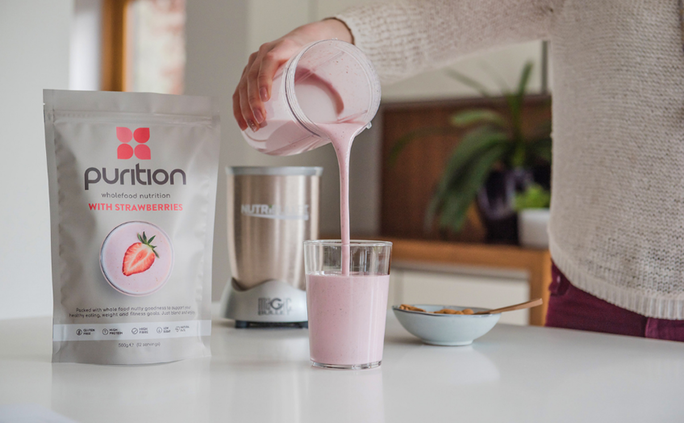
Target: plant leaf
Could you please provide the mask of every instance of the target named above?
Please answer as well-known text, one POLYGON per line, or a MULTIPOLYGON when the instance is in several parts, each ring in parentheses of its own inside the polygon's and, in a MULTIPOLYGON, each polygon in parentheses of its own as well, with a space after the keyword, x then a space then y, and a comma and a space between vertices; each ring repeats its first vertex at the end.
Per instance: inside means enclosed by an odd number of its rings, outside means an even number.
POLYGON ((477 161, 477 156, 482 154, 494 146, 503 143, 508 143, 508 138, 505 133, 488 126, 481 126, 467 133, 459 144, 455 149, 447 162, 444 170, 442 179, 438 187, 438 192, 443 193, 456 181, 472 162, 477 161))
POLYGON ((506 93, 505 96, 509 109, 511 117, 511 125, 513 129, 514 139, 515 142, 523 142, 522 125, 522 110, 527 87, 533 66, 533 62, 526 62, 519 79, 517 91, 514 93, 506 93))
POLYGON ((529 158, 528 149, 528 145, 523 142, 516 143, 514 148, 513 153, 510 157, 510 167, 514 169, 517 168, 524 168, 529 158))
MULTIPOLYGON (((426 217, 426 224, 434 219, 435 213, 440 215, 439 228, 450 228, 455 231, 459 231, 465 222, 467 211, 469 207, 491 171, 494 164, 503 158, 510 148, 510 143, 500 141, 490 144, 484 151, 480 151, 478 157, 468 162, 466 167, 461 171, 459 176, 451 180, 437 191, 431 200, 426 217)), ((449 176, 445 176, 442 182, 449 176)))
POLYGON ((547 137, 536 140, 529 144, 529 151, 531 156, 535 156, 551 164, 552 158, 552 142, 551 138, 547 137))
POLYGON ((510 124, 513 136, 514 142, 520 142, 522 135, 521 108, 519 104, 518 104, 516 96, 512 94, 507 94, 503 97, 505 97, 508 107, 510 118, 510 124))
POLYGON ((449 120, 451 124, 457 127, 464 127, 475 124, 491 124, 505 129, 510 123, 498 112, 487 109, 473 109, 471 110, 466 110, 452 115, 449 120))
POLYGON ((491 171, 494 164, 500 160, 510 146, 507 144, 502 144, 493 147, 480 157, 479 161, 475 162, 464 176, 460 184, 453 187, 453 194, 457 199, 457 207, 456 211, 451 217, 451 222, 440 222, 442 227, 449 227, 455 231, 460 231, 466 220, 468 209, 476 197, 478 192, 484 184, 491 171))
POLYGON ((533 62, 529 61, 525 63, 525 64, 521 73, 516 94, 519 99, 519 102, 521 105, 524 98, 531 74, 533 66, 533 62))
POLYGON ((468 199, 461 195, 452 195, 447 198, 440 214, 439 223, 439 228, 451 228, 456 232, 460 231, 466 220, 467 214, 463 212, 463 204, 468 202, 468 199))
POLYGON ((504 79, 492 66, 485 62, 481 64, 481 68, 498 84, 500 89, 502 93, 510 92, 511 90, 510 88, 504 79))

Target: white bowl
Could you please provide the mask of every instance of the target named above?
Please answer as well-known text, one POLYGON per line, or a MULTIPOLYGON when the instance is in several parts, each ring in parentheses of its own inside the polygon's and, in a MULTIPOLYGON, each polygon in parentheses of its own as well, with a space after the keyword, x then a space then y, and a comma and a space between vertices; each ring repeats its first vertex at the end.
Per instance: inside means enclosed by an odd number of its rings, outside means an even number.
MULTIPOLYGON (((501 314, 467 315, 439 314, 417 312, 399 309, 399 306, 392 306, 394 313, 401 324, 406 330, 428 344, 444 346, 460 346, 469 345, 476 339, 482 336, 491 330, 499 320, 501 314)), ((475 312, 488 310, 483 308, 434 305, 411 304, 414 306, 429 311, 437 311, 444 308, 459 310, 470 308, 475 312)))

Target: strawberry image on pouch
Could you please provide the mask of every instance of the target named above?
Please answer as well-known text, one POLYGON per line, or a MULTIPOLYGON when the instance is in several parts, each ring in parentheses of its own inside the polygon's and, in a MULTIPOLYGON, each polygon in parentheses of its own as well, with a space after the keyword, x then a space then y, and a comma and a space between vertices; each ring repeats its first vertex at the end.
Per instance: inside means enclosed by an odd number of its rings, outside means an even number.
POLYGON ((155 250, 156 246, 151 244, 156 236, 153 236, 148 240, 144 231, 141 235, 137 233, 137 237, 140 242, 135 243, 128 247, 124 255, 122 271, 125 276, 129 276, 138 273, 144 272, 150 268, 155 261, 155 257, 159 258, 158 254, 155 250))
POLYGON ((123 294, 135 296, 149 295, 160 289, 168 280, 173 266, 174 256, 170 238, 163 229, 150 222, 140 221, 129 221, 121 224, 110 231, 103 242, 100 252, 100 266, 104 277, 113 288, 123 294))

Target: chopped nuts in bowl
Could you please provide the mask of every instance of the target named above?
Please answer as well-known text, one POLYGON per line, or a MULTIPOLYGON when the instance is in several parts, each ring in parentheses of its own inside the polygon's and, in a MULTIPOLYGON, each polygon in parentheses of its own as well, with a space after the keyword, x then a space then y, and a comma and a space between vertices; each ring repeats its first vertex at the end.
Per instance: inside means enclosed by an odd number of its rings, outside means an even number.
POLYGON ((394 313, 400 323, 407 331, 428 344, 444 346, 459 346, 468 345, 491 330, 500 318, 500 314, 488 314, 474 315, 475 312, 488 310, 482 308, 435 305, 411 305, 404 304, 392 307, 394 313))
POLYGON ((427 313, 442 314, 453 314, 466 315, 470 315, 475 314, 473 310, 468 308, 460 310, 455 309, 451 308, 443 308, 439 310, 435 311, 427 311, 421 308, 405 304, 401 304, 398 308, 401 310, 410 311, 414 311, 427 313))

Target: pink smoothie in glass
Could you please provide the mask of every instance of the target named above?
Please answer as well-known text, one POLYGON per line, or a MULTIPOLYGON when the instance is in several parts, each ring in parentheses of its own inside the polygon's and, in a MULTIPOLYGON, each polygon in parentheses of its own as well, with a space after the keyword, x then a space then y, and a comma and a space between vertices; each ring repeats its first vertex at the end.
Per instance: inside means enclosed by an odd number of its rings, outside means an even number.
POLYGON ((100 263, 103 274, 111 286, 121 293, 134 296, 148 295, 160 289, 166 282, 170 274, 173 263, 173 252, 170 241, 165 232, 155 225, 147 222, 135 221, 124 223, 113 229, 105 239, 102 245, 100 255, 100 263), (143 233, 148 241, 154 237, 150 244, 155 246, 156 255, 150 267, 146 270, 128 275, 124 275, 124 258, 128 249, 135 244, 140 243, 138 235, 143 236, 143 233))
POLYGON ((311 360, 320 364, 348 365, 378 364, 382 360, 389 281, 389 275, 331 275, 307 274, 307 295, 310 338, 310 352, 311 360))

